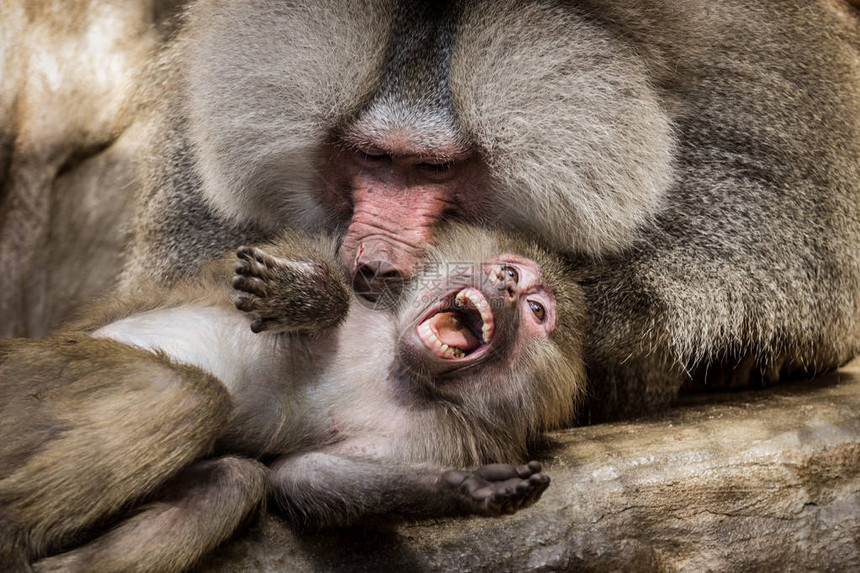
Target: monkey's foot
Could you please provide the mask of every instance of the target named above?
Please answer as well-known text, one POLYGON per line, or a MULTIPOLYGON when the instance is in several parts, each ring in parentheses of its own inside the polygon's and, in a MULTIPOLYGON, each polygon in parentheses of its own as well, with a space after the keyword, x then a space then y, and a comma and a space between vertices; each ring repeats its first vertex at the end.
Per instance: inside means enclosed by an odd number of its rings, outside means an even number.
POLYGON ((336 325, 344 318, 348 310, 350 296, 346 285, 334 277, 327 265, 309 261, 298 261, 271 256, 262 249, 254 247, 240 247, 236 253, 239 260, 234 269, 236 274, 231 284, 237 292, 233 299, 237 308, 249 314, 254 319, 250 328, 254 333, 266 330, 275 332, 298 331, 316 331, 336 325))
POLYGON ((541 473, 541 463, 532 461, 520 467, 504 464, 487 465, 473 472, 453 470, 443 473, 438 480, 439 487, 452 492, 462 504, 462 508, 470 513, 488 516, 496 516, 504 514, 511 514, 536 502, 549 485, 550 477, 541 473))

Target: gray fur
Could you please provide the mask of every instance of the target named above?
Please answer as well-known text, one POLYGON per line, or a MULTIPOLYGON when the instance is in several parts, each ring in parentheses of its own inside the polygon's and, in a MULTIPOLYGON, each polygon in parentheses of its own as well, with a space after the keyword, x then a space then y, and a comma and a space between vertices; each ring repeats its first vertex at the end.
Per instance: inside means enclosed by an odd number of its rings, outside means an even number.
POLYGON ((860 350, 860 57, 860 19, 854 9, 836 0, 786 0, 778 2, 633 0, 443 2, 417 12, 411 3, 287 2, 201 0, 192 6, 178 40, 163 57, 155 117, 158 135, 148 170, 150 187, 125 279, 127 285, 143 275, 170 281, 175 253, 192 251, 201 260, 245 237, 265 237, 283 227, 346 229, 348 221, 327 210, 318 196, 328 175, 328 146, 349 145, 356 133, 385 133, 396 127, 418 129, 431 149, 434 141, 453 142, 483 166, 482 224, 527 232, 588 268, 586 287, 594 320, 588 348, 594 419, 660 406, 673 398, 684 383, 774 381, 782 374, 813 374, 841 365, 860 350), (201 230, 175 221, 203 221, 201 230))

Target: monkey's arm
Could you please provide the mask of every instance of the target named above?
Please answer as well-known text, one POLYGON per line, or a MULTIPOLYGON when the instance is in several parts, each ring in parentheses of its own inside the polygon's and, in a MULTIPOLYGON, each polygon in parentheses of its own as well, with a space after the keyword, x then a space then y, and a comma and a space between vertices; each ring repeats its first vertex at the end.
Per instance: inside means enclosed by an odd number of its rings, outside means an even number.
POLYGON ((348 313, 351 292, 342 269, 336 258, 333 242, 325 237, 318 238, 286 236, 264 249, 259 247, 241 247, 237 252, 238 261, 234 269, 236 273, 232 283, 236 293, 234 300, 236 307, 255 318, 250 328, 255 332, 317 332, 339 325, 348 313))
POLYGON ((488 465, 473 471, 440 471, 425 467, 410 466, 402 463, 350 458, 327 453, 316 452, 278 459, 273 466, 273 493, 278 503, 289 515, 293 524, 300 527, 319 527, 348 525, 370 515, 393 514, 413 518, 437 517, 470 514, 493 516, 513 513, 536 502, 550 483, 549 477, 541 473, 541 464, 535 461, 518 467, 505 464, 488 465))

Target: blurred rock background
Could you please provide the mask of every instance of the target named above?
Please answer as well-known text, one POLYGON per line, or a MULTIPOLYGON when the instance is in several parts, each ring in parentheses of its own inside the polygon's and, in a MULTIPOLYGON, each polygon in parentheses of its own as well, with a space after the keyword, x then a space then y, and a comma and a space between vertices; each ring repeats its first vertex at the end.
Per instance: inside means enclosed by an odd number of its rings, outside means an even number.
POLYGON ((134 110, 124 106, 151 51, 169 36, 171 19, 182 2, 169 0, 0 0, 0 270, 0 337, 43 335, 81 304, 111 286, 121 266, 121 253, 132 213, 135 190, 131 176, 133 160, 141 143, 140 126, 135 123, 134 110))

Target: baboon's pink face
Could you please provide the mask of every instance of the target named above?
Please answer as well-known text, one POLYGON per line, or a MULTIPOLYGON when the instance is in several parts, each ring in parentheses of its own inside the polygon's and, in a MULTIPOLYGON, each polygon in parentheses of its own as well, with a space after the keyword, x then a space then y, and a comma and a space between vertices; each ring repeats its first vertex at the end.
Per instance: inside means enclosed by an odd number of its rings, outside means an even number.
POLYGON ((445 218, 455 218, 462 221, 488 220, 491 216, 484 202, 487 193, 479 162, 454 146, 434 147, 432 153, 421 147, 411 147, 408 142, 388 141, 385 148, 369 146, 354 151, 336 150, 332 156, 333 165, 326 172, 337 174, 329 179, 320 197, 345 224, 346 230, 340 250, 340 255, 344 265, 356 279, 356 292, 372 295, 391 285, 400 283, 410 277, 426 245, 431 243, 438 223, 445 218))
POLYGON ((439 283, 437 269, 416 275, 413 279, 418 285, 410 310, 414 316, 406 322, 402 343, 411 365, 431 374, 446 375, 491 359, 512 360, 522 349, 536 338, 545 339, 551 335, 558 321, 555 300, 543 279, 539 266, 532 260, 515 255, 504 254, 487 262, 475 265, 459 276, 445 276, 444 285, 422 289, 422 281, 429 285, 439 283), (430 301, 422 305, 415 301, 430 301))

